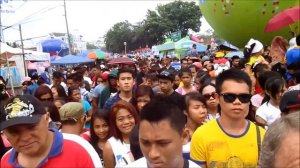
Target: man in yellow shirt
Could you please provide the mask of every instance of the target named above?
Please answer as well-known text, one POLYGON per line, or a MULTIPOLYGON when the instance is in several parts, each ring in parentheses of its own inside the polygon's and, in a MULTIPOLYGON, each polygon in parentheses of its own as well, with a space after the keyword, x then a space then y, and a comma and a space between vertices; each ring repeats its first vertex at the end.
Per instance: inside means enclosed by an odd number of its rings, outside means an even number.
POLYGON ((261 143, 265 133, 263 129, 258 127, 253 123, 245 119, 249 111, 249 106, 250 104, 252 83, 250 77, 243 71, 236 69, 230 69, 221 73, 216 80, 216 85, 217 99, 219 100, 221 109, 221 114, 220 118, 209 122, 198 128, 192 136, 190 158, 203 167, 216 167, 220 168, 225 167, 234 167, 238 168, 247 167, 257 167, 261 143))

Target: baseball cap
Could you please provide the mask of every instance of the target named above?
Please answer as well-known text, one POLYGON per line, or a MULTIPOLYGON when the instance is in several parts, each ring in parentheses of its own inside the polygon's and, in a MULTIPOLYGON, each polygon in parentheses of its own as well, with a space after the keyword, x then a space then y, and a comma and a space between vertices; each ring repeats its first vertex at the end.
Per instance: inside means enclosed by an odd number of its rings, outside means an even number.
POLYGON ((3 130, 9 127, 22 124, 35 124, 39 122, 42 115, 47 113, 46 112, 44 108, 44 107, 40 101, 36 98, 30 95, 18 95, 20 96, 15 96, 10 98, 4 105, 1 105, 0 110, 0 120, 1 118, 0 126, 0 130, 3 130))
POLYGON ((114 70, 111 70, 108 76, 110 78, 117 78, 118 70, 116 69, 112 69, 114 70))
POLYGON ((175 80, 175 76, 172 71, 168 70, 164 70, 158 75, 156 76, 160 79, 170 79, 168 80, 174 81, 175 80))
POLYGON ((220 58, 225 56, 224 52, 216 52, 215 55, 215 57, 220 58))
POLYGON ((62 121, 72 120, 76 122, 77 122, 77 121, 80 117, 84 116, 84 111, 82 103, 76 102, 70 102, 65 104, 60 108, 59 112, 61 120, 62 121))
POLYGON ((289 91, 284 94, 281 100, 280 105, 281 106, 279 106, 282 113, 287 113, 288 111, 288 110, 296 108, 300 108, 300 90, 292 90, 294 91, 289 91))
POLYGON ((108 71, 106 71, 102 73, 101 77, 103 80, 107 80, 110 72, 108 71))

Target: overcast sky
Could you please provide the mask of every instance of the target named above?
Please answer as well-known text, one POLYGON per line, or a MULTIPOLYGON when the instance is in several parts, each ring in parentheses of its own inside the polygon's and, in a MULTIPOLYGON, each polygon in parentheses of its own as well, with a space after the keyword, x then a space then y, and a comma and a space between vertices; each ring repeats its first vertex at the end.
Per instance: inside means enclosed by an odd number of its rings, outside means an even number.
MULTIPOLYGON (((98 1, 76 1, 66 0, 69 27, 70 33, 77 29, 83 36, 84 40, 89 41, 95 40, 99 37, 103 37, 104 35, 115 23, 127 20, 131 23, 135 23, 141 21, 145 18, 147 9, 154 10, 158 4, 165 4, 172 1, 165 0, 161 1, 157 0, 129 1, 125 0, 121 1, 108 0, 106 1, 102 0, 98 1)), ((2 9, 7 10, 14 10, 14 13, 2 13, 1 16, 3 27, 7 26, 14 25, 20 22, 23 23, 22 26, 23 39, 47 35, 49 32, 66 32, 66 27, 64 15, 63 1, 37 1, 27 0, 29 1, 12 0, 7 3, 2 5, 2 9)), ((18 25, 11 28, 9 28, 3 31, 5 41, 13 41, 21 39, 19 38, 18 25)), ((209 29, 208 23, 204 23, 203 30, 209 29)), ((198 1, 194 1, 198 4, 198 1)))

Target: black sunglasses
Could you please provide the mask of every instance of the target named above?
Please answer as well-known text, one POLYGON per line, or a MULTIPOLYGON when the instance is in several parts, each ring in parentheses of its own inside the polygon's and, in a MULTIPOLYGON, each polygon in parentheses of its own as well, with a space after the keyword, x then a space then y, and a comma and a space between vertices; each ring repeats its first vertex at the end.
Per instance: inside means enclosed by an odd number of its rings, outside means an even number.
POLYGON ((234 102, 236 99, 237 97, 241 103, 249 103, 251 99, 251 96, 253 95, 249 94, 238 94, 228 93, 224 93, 219 95, 223 96, 225 102, 230 103, 234 102))
POLYGON ((216 92, 211 92, 213 93, 203 94, 203 95, 206 100, 208 100, 212 97, 214 100, 216 97, 216 92))

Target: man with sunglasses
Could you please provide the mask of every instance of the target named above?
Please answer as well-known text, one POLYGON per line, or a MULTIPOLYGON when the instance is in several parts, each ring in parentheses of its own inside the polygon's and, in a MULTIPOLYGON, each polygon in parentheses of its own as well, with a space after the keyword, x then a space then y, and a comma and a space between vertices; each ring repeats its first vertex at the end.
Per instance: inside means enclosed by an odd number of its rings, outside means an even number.
POLYGON ((197 129, 193 135, 191 142, 191 150, 190 154, 192 159, 197 163, 203 167, 257 167, 261 143, 263 139, 265 132, 263 129, 258 127, 253 123, 245 119, 249 111, 249 106, 250 104, 252 83, 250 77, 243 71, 236 69, 230 69, 221 73, 216 80, 216 99, 218 99, 221 109, 221 114, 220 118, 211 121, 197 129))

